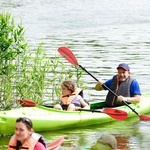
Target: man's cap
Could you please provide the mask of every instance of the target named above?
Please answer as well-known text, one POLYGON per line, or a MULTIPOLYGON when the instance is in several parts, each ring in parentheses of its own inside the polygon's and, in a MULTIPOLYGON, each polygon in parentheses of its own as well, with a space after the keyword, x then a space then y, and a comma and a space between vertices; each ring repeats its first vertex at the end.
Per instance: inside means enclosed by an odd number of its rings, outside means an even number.
POLYGON ((118 65, 117 69, 122 68, 127 71, 130 71, 130 69, 128 65, 129 64, 123 63, 122 63, 118 65))

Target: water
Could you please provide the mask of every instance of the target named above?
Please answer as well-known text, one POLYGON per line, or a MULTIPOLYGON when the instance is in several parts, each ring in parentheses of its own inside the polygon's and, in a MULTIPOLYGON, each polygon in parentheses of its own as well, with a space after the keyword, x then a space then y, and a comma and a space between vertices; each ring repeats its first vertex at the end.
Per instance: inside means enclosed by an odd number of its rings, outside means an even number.
MULTIPOLYGON (((96 0, 91 1, 89 0, 54 0, 56 1, 48 0, 28 0, 24 1, 16 0, 0 0, 0 12, 9 11, 14 16, 16 21, 19 22, 22 18, 22 23, 26 30, 25 34, 32 49, 34 49, 41 42, 43 42, 48 56, 55 54, 59 56, 57 49, 63 45, 68 46, 73 52, 77 58, 80 64, 84 67, 97 78, 108 79, 116 73, 116 68, 119 63, 124 62, 129 63, 131 70, 131 75, 137 79, 140 85, 142 93, 146 93, 149 92, 150 85, 149 80, 150 76, 149 72, 150 68, 150 55, 149 51, 150 45, 150 32, 149 28, 150 24, 150 2, 147 0, 132 0, 128 1, 116 0, 104 0, 106 1, 96 0)), ((99 134, 107 132, 117 134, 117 136, 128 138, 128 149, 138 149, 147 150, 149 146, 149 141, 150 137, 146 135, 150 131, 149 127, 149 123, 136 122, 134 125, 131 121, 126 122, 117 122, 118 124, 112 127, 107 125, 100 127, 86 128, 83 130, 56 131, 51 133, 42 133, 50 140, 59 136, 64 133, 66 138, 64 144, 67 149, 69 144, 74 146, 79 145, 82 147, 77 141, 82 138, 81 143, 85 143, 85 147, 89 145, 87 144, 95 141, 99 134), (126 128, 125 123, 128 124, 126 128), (119 127, 119 133, 118 130, 118 125, 119 127)), ((98 92, 93 89, 96 83, 94 79, 85 73, 83 79, 88 88, 85 91, 85 96, 91 100, 97 99, 101 100, 106 96, 106 91, 98 92)), ((0 144, 6 145, 8 138, 4 139, 0 138, 0 144)), ((67 62, 63 58, 62 61, 67 62)))

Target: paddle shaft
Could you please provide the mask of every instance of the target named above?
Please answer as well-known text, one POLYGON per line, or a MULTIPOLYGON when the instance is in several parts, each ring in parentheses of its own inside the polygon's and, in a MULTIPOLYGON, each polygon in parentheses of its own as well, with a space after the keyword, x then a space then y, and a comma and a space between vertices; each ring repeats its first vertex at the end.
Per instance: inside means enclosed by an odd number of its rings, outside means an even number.
POLYGON ((135 114, 139 116, 139 114, 134 110, 136 109, 134 109, 130 106, 124 101, 122 101, 125 105, 131 109, 135 114))
POLYGON ((104 113, 102 111, 89 109, 79 109, 79 111, 84 111, 93 112, 104 113))
MULTIPOLYGON (((81 68, 86 72, 98 82, 100 81, 95 77, 83 67, 80 65, 78 66, 81 68)), ((108 87, 104 84, 103 83, 103 87, 104 87, 109 91, 115 96, 117 97, 119 96, 115 93, 108 87)), ((124 101, 122 101, 125 105, 131 109, 135 114, 139 116, 139 114, 131 107, 124 101)))
MULTIPOLYGON (((93 75, 80 65, 78 66, 80 67, 91 76, 98 82, 100 81, 95 77, 93 75)), ((109 88, 104 84, 103 83, 103 87, 104 87, 111 92, 114 96, 118 97, 119 96, 115 93, 109 88)))
POLYGON ((42 106, 50 108, 54 108, 54 106, 52 105, 42 105, 42 106))

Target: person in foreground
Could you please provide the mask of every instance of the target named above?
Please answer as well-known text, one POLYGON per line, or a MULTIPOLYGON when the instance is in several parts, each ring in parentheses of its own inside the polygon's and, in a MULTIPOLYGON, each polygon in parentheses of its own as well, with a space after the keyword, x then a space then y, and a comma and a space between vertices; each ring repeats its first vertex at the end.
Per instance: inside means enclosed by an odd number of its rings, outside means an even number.
POLYGON ((117 148, 117 141, 115 137, 113 135, 109 134, 103 134, 97 141, 90 149, 91 150, 116 150, 117 148))
POLYGON ((106 107, 115 107, 124 105, 125 104, 121 101, 125 101, 130 104, 131 103, 139 103, 140 101, 141 94, 140 87, 137 81, 137 80, 132 77, 131 77, 130 73, 130 69, 127 63, 122 63, 118 65, 117 69, 118 73, 111 78, 113 79, 110 79, 105 82, 103 80, 99 80, 95 87, 95 90, 99 91, 107 88, 104 87, 106 86, 111 90, 119 96, 117 97, 114 95, 109 91, 106 97, 106 107))
POLYGON ((15 133, 11 138, 9 142, 8 150, 21 150, 25 149, 34 150, 46 150, 46 142, 44 138, 39 134, 34 132, 33 129, 33 125, 30 119, 25 117, 21 117, 16 120, 15 131, 15 133))
POLYGON ((77 88, 76 87, 75 83, 73 81, 67 80, 65 81, 61 84, 61 86, 62 94, 60 98, 61 101, 60 104, 57 104, 53 107, 56 109, 62 110, 73 111, 78 110, 83 108, 83 109, 87 108, 85 109, 90 109, 90 106, 84 101, 83 96, 83 91, 81 89, 77 88))

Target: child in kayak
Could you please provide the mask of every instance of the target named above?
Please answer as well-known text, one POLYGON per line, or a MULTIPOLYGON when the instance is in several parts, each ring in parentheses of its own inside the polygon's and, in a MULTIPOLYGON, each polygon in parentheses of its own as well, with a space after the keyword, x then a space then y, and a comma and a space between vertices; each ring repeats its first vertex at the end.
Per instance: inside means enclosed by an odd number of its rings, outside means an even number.
POLYGON ((62 94, 60 98, 61 101, 60 104, 57 104, 53 107, 56 109, 62 110, 73 111, 78 110, 83 108, 90 109, 90 106, 84 101, 83 96, 83 91, 81 89, 77 88, 76 87, 75 83, 72 81, 67 80, 65 81, 61 84, 61 86, 62 94))
POLYGON ((16 120, 15 130, 15 134, 12 137, 9 142, 9 145, 8 150, 18 150, 22 149, 37 150, 47 150, 46 145, 45 139, 40 134, 36 133, 33 131, 33 127, 32 123, 30 119, 25 117, 21 117, 16 120))

